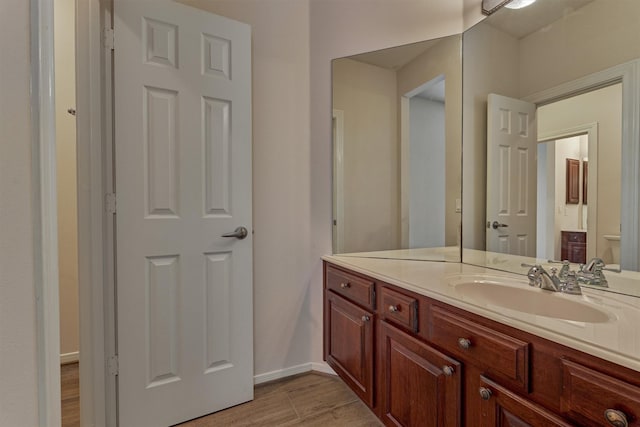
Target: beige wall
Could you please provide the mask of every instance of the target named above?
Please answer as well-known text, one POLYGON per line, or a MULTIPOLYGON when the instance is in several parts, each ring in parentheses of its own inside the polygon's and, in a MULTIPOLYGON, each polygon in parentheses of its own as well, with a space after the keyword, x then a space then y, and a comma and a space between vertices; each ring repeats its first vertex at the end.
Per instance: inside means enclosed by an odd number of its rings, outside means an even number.
POLYGON ((344 58, 333 62, 333 108, 344 111, 343 185, 345 197, 343 205, 344 215, 344 252, 356 252, 399 248, 399 183, 398 96, 395 71, 344 58))
POLYGON ((34 284, 33 224, 31 166, 31 146, 29 88, 30 65, 29 60, 29 2, 22 0, 3 0, 0 4, 0 50, 2 57, 0 64, 0 426, 38 426, 36 354, 36 328, 34 284))
POLYGON ((526 96, 557 85, 640 57, 640 31, 638 31, 638 17, 640 17, 640 2, 636 0, 596 0, 542 31, 532 34, 521 41, 520 59, 521 81, 520 95, 526 96), (566 37, 567 32, 572 37, 566 37))
POLYGON ((193 4, 218 14, 250 24, 252 28, 253 188, 254 254, 254 334, 255 374, 261 374, 309 362, 311 358, 309 347, 311 323, 309 316, 308 297, 309 284, 320 254, 313 247, 310 198, 311 177, 309 172, 311 159, 309 137, 309 0, 188 0, 193 4))
POLYGON ((398 7, 398 2, 371 2, 367 0, 188 0, 221 15, 249 23, 253 32, 253 98, 254 212, 255 366, 257 375, 302 363, 322 361, 322 255, 332 253, 331 205, 331 60, 349 55, 453 34, 462 31, 462 0, 402 0, 403 7, 398 7))
POLYGON ((75 124, 75 117, 67 113, 67 109, 75 106, 75 0, 55 0, 54 35, 55 50, 56 134, 57 165, 58 221, 59 272, 60 302, 60 354, 74 353, 79 351, 78 306, 77 227, 76 133, 75 124))
MULTIPOLYGON (((607 234, 620 235, 621 177, 621 136, 622 96, 621 85, 618 84, 544 106, 538 109, 539 124, 538 133, 550 134, 554 131, 565 129, 591 123, 598 123, 598 150, 597 154, 598 168, 597 183, 596 256, 606 258, 611 262, 608 242, 603 236, 607 234)), ((590 159, 597 153, 589 153, 590 159)))
POLYGON ((451 246, 459 244, 459 228, 462 214, 455 212, 456 200, 461 198, 462 186, 461 170, 462 156, 462 68, 461 60, 462 44, 461 36, 444 38, 423 54, 419 56, 398 71, 398 95, 402 95, 441 75, 445 75, 445 164, 445 246, 451 246))
POLYGON ((640 14, 640 2, 633 0, 597 0, 539 32, 518 40, 486 25, 475 26, 464 38, 464 84, 463 138, 464 142, 463 159, 463 227, 464 233, 463 244, 465 248, 484 249, 485 227, 486 135, 486 95, 491 92, 519 99, 560 84, 640 57, 640 33, 637 29, 637 18, 640 14), (578 31, 570 37, 565 36, 568 31, 578 31))
POLYGON ((505 96, 518 97, 518 40, 487 25, 478 25, 467 32, 463 38, 463 101, 463 248, 484 250, 486 235, 485 229, 486 213, 486 147, 487 97, 491 92, 505 96))
POLYGON ((311 133, 310 148, 311 202, 312 253, 314 257, 313 268, 309 272, 309 308, 312 322, 310 339, 313 361, 322 360, 322 273, 320 256, 331 252, 331 79, 330 71, 332 59, 393 46, 455 34, 463 31, 462 0, 406 0, 373 2, 366 0, 311 0, 310 19, 310 63, 311 67, 310 114, 311 133))
MULTIPOLYGON (((462 0, 404 0, 374 3, 366 0, 197 0, 214 12, 252 24, 253 34, 254 215, 255 237, 255 369, 257 374, 322 359, 322 255, 331 252, 331 147, 330 59, 357 53, 458 33, 462 30, 462 0)), ((0 222, 3 226, 0 253, 0 425, 36 425, 37 408, 35 344, 35 316, 33 282, 28 86, 29 66, 27 54, 29 37, 28 1, 5 0, 0 7, 0 41, 3 57, 0 67, 0 120, 3 142, 0 146, 0 222)))

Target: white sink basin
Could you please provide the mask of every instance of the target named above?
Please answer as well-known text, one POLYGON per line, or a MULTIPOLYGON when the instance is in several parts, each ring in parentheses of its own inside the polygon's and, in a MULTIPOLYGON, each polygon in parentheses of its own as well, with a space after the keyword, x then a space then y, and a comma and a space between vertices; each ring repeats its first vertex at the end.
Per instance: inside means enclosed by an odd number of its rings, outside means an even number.
POLYGON ((490 307, 494 306, 525 313, 552 318, 590 323, 605 323, 612 319, 608 313, 598 308, 585 297, 577 295, 568 295, 556 292, 545 291, 528 285, 527 280, 512 279, 505 277, 497 277, 482 275, 476 276, 458 276, 450 280, 449 284, 455 287, 455 291, 462 300, 478 305, 490 307))

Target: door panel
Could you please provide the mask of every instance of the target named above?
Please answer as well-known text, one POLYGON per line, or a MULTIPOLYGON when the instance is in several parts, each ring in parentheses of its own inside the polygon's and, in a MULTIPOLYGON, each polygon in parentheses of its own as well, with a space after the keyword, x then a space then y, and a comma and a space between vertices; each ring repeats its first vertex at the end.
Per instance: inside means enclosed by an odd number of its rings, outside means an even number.
POLYGON ((251 193, 250 28, 246 25, 167 0, 115 0, 115 48, 114 53, 117 264, 117 330, 119 365, 118 396, 119 425, 142 427, 174 424, 250 400, 253 396, 252 234, 243 239, 220 237, 241 225, 251 230, 251 193))
POLYGON ((527 256, 536 256, 536 162, 537 144, 535 122, 536 105, 519 100, 493 94, 489 94, 488 101, 487 143, 487 221, 486 238, 488 251, 527 256))

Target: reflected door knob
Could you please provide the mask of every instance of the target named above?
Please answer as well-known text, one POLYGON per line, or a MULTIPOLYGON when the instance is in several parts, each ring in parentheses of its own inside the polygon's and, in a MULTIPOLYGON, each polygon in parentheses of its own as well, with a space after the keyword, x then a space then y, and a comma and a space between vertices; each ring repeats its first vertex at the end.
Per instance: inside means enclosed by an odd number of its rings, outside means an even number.
POLYGON ((230 238, 236 238, 240 240, 241 240, 247 237, 248 233, 248 231, 245 227, 241 226, 236 228, 233 232, 226 233, 221 236, 221 237, 230 238))
POLYGON ((491 225, 494 230, 497 230, 499 228, 505 228, 509 226, 506 224, 499 223, 498 221, 494 221, 491 225))

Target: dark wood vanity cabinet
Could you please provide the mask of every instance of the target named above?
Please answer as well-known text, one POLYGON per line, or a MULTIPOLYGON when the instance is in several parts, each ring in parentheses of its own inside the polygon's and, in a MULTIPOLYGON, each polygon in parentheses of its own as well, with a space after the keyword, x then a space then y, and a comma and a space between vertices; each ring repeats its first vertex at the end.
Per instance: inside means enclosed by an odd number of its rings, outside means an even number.
POLYGON ((352 303, 331 291, 327 291, 325 299, 325 337, 324 344, 326 361, 367 405, 374 407, 374 348, 374 314, 352 303))
POLYGON ((586 238, 586 232, 578 231, 561 231, 561 260, 567 260, 573 263, 577 263, 586 264, 586 249, 587 245, 586 238))
POLYGON ((326 361, 387 426, 623 426, 640 427, 640 373, 429 298, 325 262, 324 353, 326 361))
POLYGON ((380 404, 379 415, 384 423, 389 426, 458 426, 461 422, 461 402, 462 366, 459 362, 384 321, 380 321, 379 336, 379 386, 380 404))
POLYGON ((570 427, 574 425, 540 406, 524 398, 504 387, 486 378, 481 376, 480 385, 478 391, 481 401, 481 416, 479 425, 489 427, 495 426, 508 427, 541 426, 557 426, 570 427))

